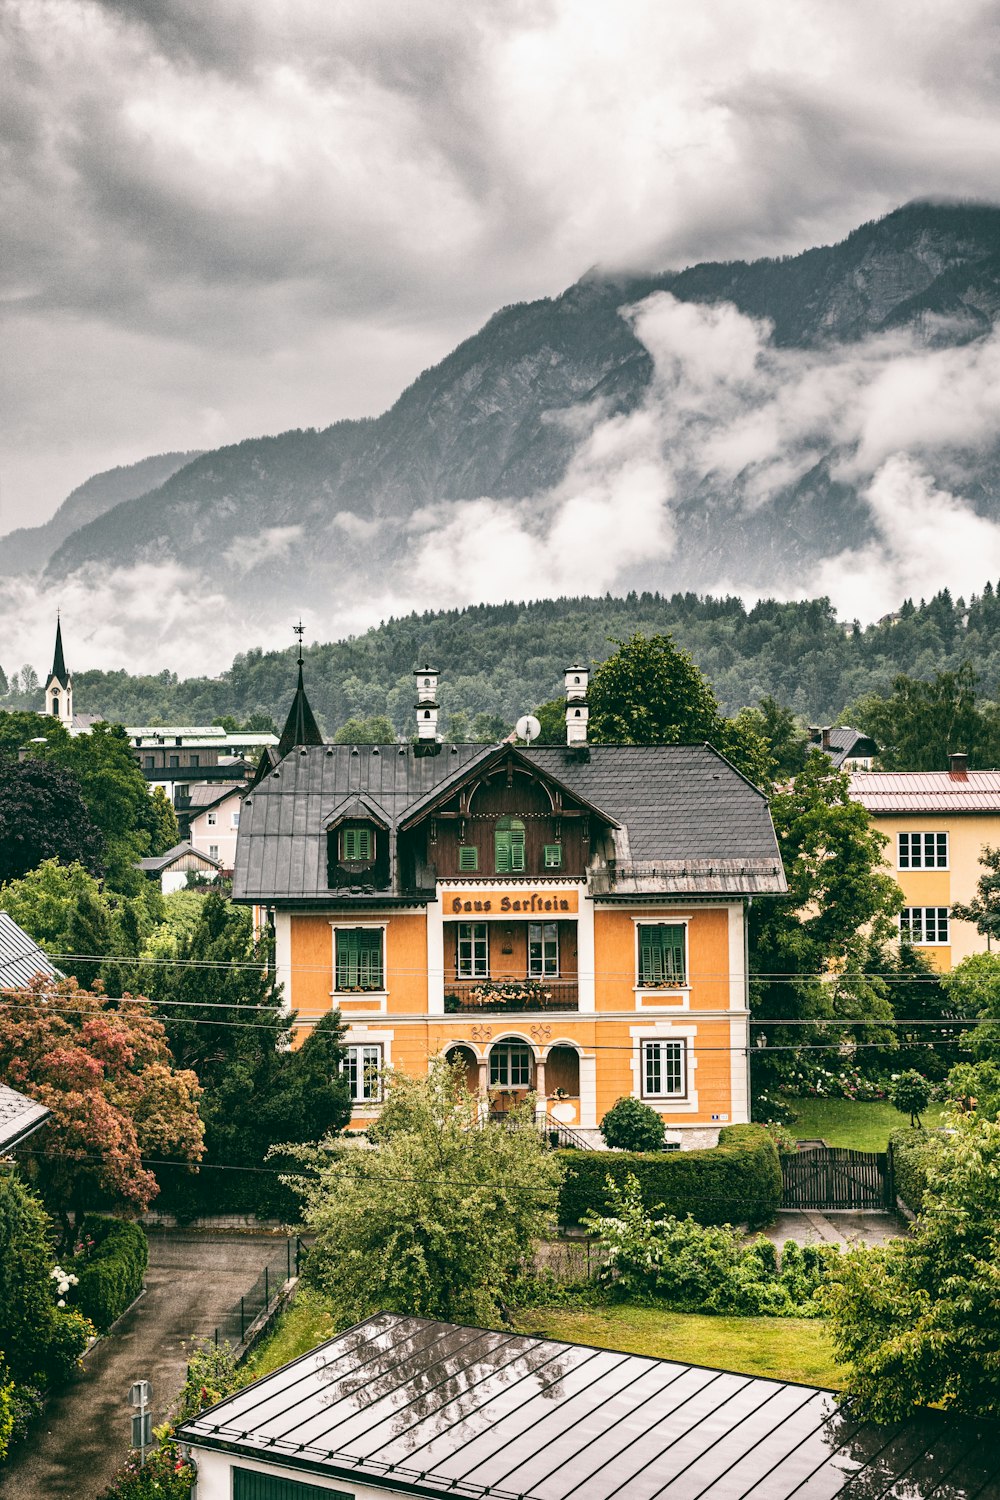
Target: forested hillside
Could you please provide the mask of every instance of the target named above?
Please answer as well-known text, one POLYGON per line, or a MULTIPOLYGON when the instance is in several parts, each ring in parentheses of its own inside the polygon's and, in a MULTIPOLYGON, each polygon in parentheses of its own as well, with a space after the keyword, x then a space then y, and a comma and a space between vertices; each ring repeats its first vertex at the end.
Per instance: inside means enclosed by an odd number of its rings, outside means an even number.
MULTIPOLYGON (((970 602, 952 599, 946 589, 928 602, 905 603, 897 614, 866 630, 838 621, 825 600, 790 603, 764 601, 747 610, 739 599, 650 594, 489 605, 391 620, 359 637, 306 648, 306 674, 311 701, 328 734, 353 715, 388 713, 400 732, 412 728, 413 667, 427 659, 440 669, 444 727, 447 734, 450 714, 467 715, 450 729, 461 736, 476 713, 490 714, 511 725, 519 714, 561 694, 564 668, 573 661, 598 662, 611 653, 614 641, 634 632, 670 631, 709 677, 727 714, 770 694, 810 722, 836 722, 850 702, 867 693, 888 691, 897 672, 924 679, 969 660, 979 676, 981 695, 994 697, 1000 688, 1000 599, 990 583, 970 602)), ((294 684, 294 650, 281 652, 246 651, 221 678, 134 677, 124 672, 81 672, 74 677, 76 708, 130 723, 168 722, 205 723, 228 713, 242 720, 259 711, 283 719, 294 684)), ((40 694, 21 695, 16 686, 0 703, 3 707, 39 707, 40 694)))

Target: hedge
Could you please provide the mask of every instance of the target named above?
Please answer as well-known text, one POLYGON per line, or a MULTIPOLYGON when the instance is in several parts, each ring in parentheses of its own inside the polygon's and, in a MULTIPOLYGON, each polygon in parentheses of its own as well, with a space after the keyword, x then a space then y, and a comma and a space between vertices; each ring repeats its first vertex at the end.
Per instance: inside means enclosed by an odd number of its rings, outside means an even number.
POLYGON ((943 1142, 943 1137, 939 1132, 903 1126, 890 1132, 889 1144, 896 1195, 913 1214, 920 1214, 927 1185, 927 1171, 943 1142))
POLYGON ((106 1331, 136 1298, 142 1289, 148 1258, 147 1237, 139 1224, 115 1219, 87 1218, 84 1230, 96 1238, 97 1244, 87 1257, 74 1263, 73 1270, 80 1280, 73 1299, 75 1305, 102 1332, 106 1331))
POLYGON ((195 1173, 185 1166, 160 1167, 157 1174, 160 1192, 151 1205, 152 1211, 174 1214, 181 1225, 199 1218, 231 1215, 254 1216, 262 1220, 276 1220, 289 1224, 297 1224, 301 1217, 301 1202, 297 1195, 280 1181, 278 1173, 289 1164, 273 1160, 266 1163, 266 1170, 214 1170, 210 1164, 195 1173))
POLYGON ((566 1149, 558 1153, 566 1171, 560 1193, 559 1218, 562 1225, 579 1224, 588 1212, 608 1212, 607 1177, 622 1185, 628 1172, 638 1179, 646 1206, 652 1210, 662 1204, 666 1212, 681 1217, 689 1213, 701 1224, 746 1223, 754 1227, 772 1220, 781 1203, 782 1180, 779 1159, 774 1143, 762 1125, 747 1124, 723 1127, 715 1148, 685 1151, 643 1153, 566 1149))

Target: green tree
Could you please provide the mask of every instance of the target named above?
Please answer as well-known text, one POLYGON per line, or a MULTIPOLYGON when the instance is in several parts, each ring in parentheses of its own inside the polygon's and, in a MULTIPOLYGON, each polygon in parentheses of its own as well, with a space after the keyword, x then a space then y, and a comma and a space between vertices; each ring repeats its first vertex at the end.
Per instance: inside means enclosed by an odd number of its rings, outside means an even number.
POLYGON ((991 737, 976 700, 977 675, 969 662, 964 662, 956 671, 937 671, 929 682, 899 674, 893 681, 892 694, 884 698, 872 693, 860 699, 847 711, 853 721, 879 745, 879 764, 886 770, 928 771, 948 769, 950 752, 963 751, 970 755, 970 764, 992 764, 989 754, 982 761, 980 757, 991 737))
POLYGON ((920 1116, 927 1108, 931 1099, 931 1086, 927 1079, 914 1070, 906 1070, 892 1081, 890 1089, 890 1100, 894 1107, 903 1114, 908 1115, 911 1128, 922 1128, 920 1116))
POLYGON ((665 1129, 663 1119, 652 1107, 632 1097, 624 1097, 617 1100, 600 1122, 600 1131, 608 1148, 630 1151, 657 1151, 663 1148, 665 1129))
POLYGON ((12 1167, 0 1167, 0 1344, 15 1382, 43 1387, 67 1379, 94 1330, 78 1313, 57 1308, 51 1273, 54 1265, 52 1225, 38 1197, 26 1187, 12 1167))
POLYGON ((955 1136, 928 1166, 928 1188, 919 1218, 908 1236, 874 1249, 853 1249, 831 1273, 825 1296, 837 1358, 849 1366, 848 1387, 858 1414, 885 1423, 912 1417, 914 1406, 937 1404, 969 1416, 998 1417, 1000 1407, 1000 1124, 972 1116, 955 1118, 955 1136))
POLYGON ((397 743, 397 735, 391 720, 385 714, 366 717, 355 716, 348 719, 336 732, 333 737, 333 743, 342 744, 373 744, 380 745, 397 743))
POLYGON ((89 815, 77 779, 62 768, 32 755, 20 762, 0 752, 0 884, 18 879, 49 858, 79 863, 96 874, 102 870, 103 838, 89 815))
POLYGON ((301 1157, 314 1175, 297 1181, 304 1197, 304 1218, 315 1239, 308 1262, 308 1276, 327 1298, 353 1320, 383 1308, 406 1314, 485 1324, 503 1315, 519 1278, 529 1270, 535 1242, 554 1222, 561 1169, 528 1118, 500 1123, 481 1119, 481 1099, 466 1088, 463 1069, 435 1060, 424 1080, 393 1074, 388 1099, 376 1128, 376 1150, 315 1153, 301 1157))
MULTIPOLYGON (((828 756, 814 750, 793 783, 771 797, 771 811, 788 885, 788 895, 754 902, 749 918, 752 1011, 770 1021, 854 1019, 871 1021, 871 1027, 853 1027, 845 1035, 859 1044, 894 1046, 891 1029, 877 1023, 893 1019, 886 982, 879 977, 878 955, 894 932, 893 916, 902 906, 901 892, 882 864, 886 838, 872 826, 865 808, 850 798, 848 774, 835 770, 828 756)), ((820 1029, 776 1024, 756 1027, 754 1035, 767 1043, 752 1052, 752 1078, 756 1093, 777 1083, 796 1063, 794 1046, 829 1044, 832 1061, 846 1037, 841 1028, 820 1029)))
POLYGON ((101 831, 103 839, 103 856, 107 881, 116 891, 136 895, 146 879, 135 867, 136 861, 149 853, 155 840, 163 831, 162 817, 152 799, 125 732, 120 725, 96 723, 91 731, 48 753, 76 776, 92 819, 101 831))
POLYGON ((539 743, 544 745, 563 744, 566 740, 566 706, 564 698, 554 698, 541 704, 533 710, 534 716, 539 720, 540 726, 539 743))
POLYGON ((979 863, 984 867, 984 873, 978 878, 975 897, 968 903, 954 903, 952 907, 952 918, 973 923, 979 932, 986 937, 989 947, 995 941, 1000 941, 1000 848, 985 845, 982 850, 979 863))
POLYGON ((175 812, 162 787, 157 786, 153 788, 150 800, 150 854, 161 854, 174 847, 180 840, 180 832, 175 812))

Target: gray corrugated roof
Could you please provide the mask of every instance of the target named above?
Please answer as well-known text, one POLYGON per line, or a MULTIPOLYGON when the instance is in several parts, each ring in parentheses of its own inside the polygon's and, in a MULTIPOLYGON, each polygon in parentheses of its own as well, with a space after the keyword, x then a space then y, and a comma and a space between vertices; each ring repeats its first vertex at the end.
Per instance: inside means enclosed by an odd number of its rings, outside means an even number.
POLYGON ((997 1498, 1000 1493, 1000 1430, 995 1423, 968 1421, 931 1409, 886 1429, 863 1424, 827 1390, 669 1361, 383 1313, 365 1321, 180 1426, 180 1440, 273 1464, 291 1472, 374 1483, 388 1492, 501 1500, 645 1500, 710 1496, 717 1500, 831 1500, 836 1495, 997 1498))
POLYGON ((9 1150, 28 1137, 48 1119, 51 1113, 49 1108, 0 1082, 0 1152, 9 1150))
POLYGON ((229 783, 200 784, 191 786, 184 811, 202 812, 231 796, 234 792, 242 794, 245 789, 244 783, 233 782, 229 783))
POLYGON ((591 746, 586 761, 567 753, 566 747, 446 746, 436 756, 416 756, 411 746, 357 747, 338 745, 296 748, 244 800, 235 860, 234 897, 250 901, 328 899, 326 829, 331 816, 355 795, 366 794, 384 811, 392 828, 414 819, 479 762, 503 752, 519 755, 621 828, 615 835, 622 861, 633 869, 649 863, 664 863, 663 878, 677 876, 677 891, 734 892, 784 890, 784 876, 766 798, 709 746, 591 746))
POLYGON ((50 978, 63 978, 43 951, 19 926, 5 911, 0 910, 0 990, 23 987, 40 974, 50 978))

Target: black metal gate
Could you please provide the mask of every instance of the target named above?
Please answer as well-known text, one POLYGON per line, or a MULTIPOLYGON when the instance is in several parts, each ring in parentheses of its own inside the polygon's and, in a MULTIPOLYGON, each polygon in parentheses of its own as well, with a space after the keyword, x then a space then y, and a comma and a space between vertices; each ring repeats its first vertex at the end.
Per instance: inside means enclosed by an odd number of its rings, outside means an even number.
POLYGON ((786 1208, 819 1209, 887 1210, 895 1206, 888 1154, 857 1151, 845 1148, 816 1147, 782 1158, 782 1206, 786 1208))

